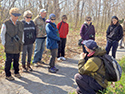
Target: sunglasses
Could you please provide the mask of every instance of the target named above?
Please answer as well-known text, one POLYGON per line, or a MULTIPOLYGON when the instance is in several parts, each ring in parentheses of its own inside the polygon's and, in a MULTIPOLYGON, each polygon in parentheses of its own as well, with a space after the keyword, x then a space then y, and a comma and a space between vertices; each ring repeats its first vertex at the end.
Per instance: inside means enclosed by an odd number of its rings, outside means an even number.
POLYGON ((55 19, 50 19, 53 20, 57 20, 55 19))
POLYGON ((33 17, 27 17, 26 15, 27 20, 29 18, 30 19, 33 17))
POLYGON ((92 21, 90 20, 85 20, 88 21, 92 21))

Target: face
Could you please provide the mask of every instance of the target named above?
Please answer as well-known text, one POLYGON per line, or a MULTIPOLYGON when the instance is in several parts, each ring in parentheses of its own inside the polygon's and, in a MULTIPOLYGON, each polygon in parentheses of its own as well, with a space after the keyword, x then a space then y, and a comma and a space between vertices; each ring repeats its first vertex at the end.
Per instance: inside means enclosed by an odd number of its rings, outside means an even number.
POLYGON ((50 19, 51 22, 54 23, 56 19, 57 18, 54 18, 50 19))
POLYGON ((18 21, 16 20, 20 17, 19 16, 15 16, 11 14, 11 17, 13 21, 18 21))
POLYGON ((90 48, 89 50, 88 48, 85 44, 84 46, 87 52, 90 52, 90 48))
POLYGON ((63 19, 63 22, 66 22, 67 20, 68 19, 63 19))
POLYGON ((119 20, 113 19, 112 18, 112 23, 115 25, 118 21, 119 20))
POLYGON ((25 18, 26 22, 30 22, 32 18, 32 15, 27 15, 25 18))
POLYGON ((46 17, 46 12, 41 12, 41 17, 44 18, 46 17))
POLYGON ((86 21, 88 25, 92 22, 90 21, 92 20, 88 19, 86 21))

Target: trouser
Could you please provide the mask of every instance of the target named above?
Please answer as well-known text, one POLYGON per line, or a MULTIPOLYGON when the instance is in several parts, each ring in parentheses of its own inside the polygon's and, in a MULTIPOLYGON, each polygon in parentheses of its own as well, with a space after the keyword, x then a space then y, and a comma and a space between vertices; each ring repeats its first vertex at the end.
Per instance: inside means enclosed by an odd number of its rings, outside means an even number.
POLYGON ((66 42, 66 38, 61 38, 59 43, 58 44, 58 54, 57 58, 61 57, 59 56, 64 57, 65 55, 65 50, 66 42))
POLYGON ((49 64, 50 68, 51 68, 55 67, 55 60, 57 56, 57 50, 59 49, 50 49, 51 53, 50 63, 49 64))
MULTIPOLYGON (((121 47, 123 42, 123 45, 124 43, 124 38, 122 36, 122 40, 121 38, 119 45, 121 47)), ((124 46, 125 46, 125 45, 124 45, 124 46)))
POLYGON ((93 78, 89 76, 85 75, 80 75, 78 72, 74 77, 76 82, 78 86, 77 89, 77 93, 80 94, 96 94, 96 91, 97 93, 100 89, 102 91, 104 88, 98 84, 96 80, 93 78))
POLYGON ((31 62, 32 52, 33 48, 33 44, 28 44, 30 45, 23 45, 22 60, 22 64, 25 65, 26 59, 26 55, 28 55, 27 62, 30 63, 31 62))
POLYGON ((43 52, 45 47, 45 38, 41 38, 43 39, 36 39, 35 44, 36 42, 35 46, 34 55, 33 63, 37 63, 37 62, 41 61, 43 52))
POLYGON ((17 54, 10 54, 6 53, 6 57, 5 66, 5 72, 7 77, 11 76, 11 73, 10 71, 12 60, 13 62, 14 73, 17 74, 19 73, 19 56, 21 55, 17 54))
POLYGON ((112 46, 112 55, 115 59, 116 56, 116 52, 118 47, 118 41, 111 41, 107 40, 106 51, 108 55, 112 46))

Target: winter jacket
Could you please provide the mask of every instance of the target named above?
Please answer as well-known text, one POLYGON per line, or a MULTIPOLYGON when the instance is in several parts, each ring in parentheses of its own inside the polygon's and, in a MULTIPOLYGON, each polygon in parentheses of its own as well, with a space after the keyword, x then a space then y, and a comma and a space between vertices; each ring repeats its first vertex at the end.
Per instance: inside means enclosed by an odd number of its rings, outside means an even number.
POLYGON ((121 25, 120 24, 118 25, 109 25, 109 26, 106 33, 107 40, 112 41, 119 41, 123 36, 123 30, 121 25))
POLYGON ((95 40, 95 29, 93 25, 92 24, 91 22, 89 26, 87 23, 84 23, 81 28, 80 33, 81 38, 84 40, 89 40, 90 39, 95 40), (87 31, 89 33, 86 34, 87 31), (88 30, 89 30, 90 31, 88 31, 88 30))
POLYGON ((47 37, 46 44, 48 49, 57 49, 58 48, 58 44, 57 43, 60 39, 60 37, 58 35, 58 29, 56 28, 56 24, 54 23, 48 22, 46 25, 46 31, 47 37), (54 26, 54 27, 53 28, 53 26, 54 26))
POLYGON ((100 58, 96 57, 97 56, 101 56, 105 54, 106 52, 106 50, 99 48, 97 48, 94 54, 90 57, 89 58, 86 63, 84 59, 81 59, 78 64, 78 72, 82 75, 86 75, 90 76, 96 80, 103 88, 106 88, 108 85, 108 81, 107 80, 102 78, 99 74, 103 75, 104 77, 105 75, 105 69, 103 64, 102 66, 98 72, 99 73, 96 72, 99 68, 101 66, 101 62, 102 62, 100 58))
POLYGON ((59 31, 60 38, 66 38, 69 30, 69 25, 65 22, 61 21, 61 22, 57 24, 57 28, 59 31), (60 25, 61 25, 61 26, 60 27, 60 25))
POLYGON ((24 20, 21 21, 24 23, 24 45, 26 45, 33 44, 36 38, 36 29, 35 25, 33 21, 30 21, 29 24, 24 20))
POLYGON ((45 26, 46 26, 45 22, 45 18, 43 18, 39 15, 32 21, 34 21, 36 28, 36 37, 39 38, 45 38, 46 37, 46 33, 45 26))

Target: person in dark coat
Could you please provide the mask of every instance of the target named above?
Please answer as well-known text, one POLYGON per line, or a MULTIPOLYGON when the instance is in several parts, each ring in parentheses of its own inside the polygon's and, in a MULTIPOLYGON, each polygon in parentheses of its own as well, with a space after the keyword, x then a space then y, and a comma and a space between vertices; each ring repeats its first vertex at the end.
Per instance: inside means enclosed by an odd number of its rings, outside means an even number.
MULTIPOLYGON (((95 40, 95 29, 93 24, 92 26, 91 17, 86 17, 85 22, 82 26, 80 31, 80 35, 83 40, 83 41, 88 40, 90 39, 95 40)), ((82 45, 83 47, 83 52, 86 53, 87 53, 84 47, 84 45, 82 45)))
MULTIPOLYGON (((81 28, 80 33, 81 38, 83 41, 82 42, 86 41, 84 40, 90 40, 88 39, 95 40, 95 30, 94 25, 92 25, 91 19, 92 21, 91 17, 87 16, 85 19, 85 21, 81 28)), ((82 44, 83 50, 84 53, 88 53, 85 48, 84 45, 85 44, 82 44)), ((87 57, 84 58, 87 60, 87 57)))
POLYGON ((28 70, 31 71, 32 71, 32 69, 30 65, 31 61, 32 54, 33 48, 33 43, 35 42, 36 36, 36 28, 34 22, 30 19, 32 19, 32 15, 33 15, 31 11, 30 10, 26 10, 28 11, 25 11, 23 16, 24 18, 25 19, 21 21, 24 23, 24 41, 22 55, 22 59, 21 60, 22 64, 23 72, 27 72, 28 70), (27 58, 27 67, 25 66, 26 60, 26 55, 28 55, 27 58))
POLYGON ((118 17, 114 16, 113 16, 111 20, 111 23, 108 28, 106 33, 107 43, 106 48, 107 54, 109 54, 111 47, 112 49, 112 55, 115 59, 116 55, 116 52, 118 47, 118 43, 119 41, 123 36, 123 31, 122 27, 119 23, 118 17))

